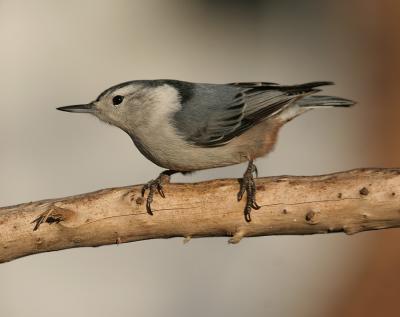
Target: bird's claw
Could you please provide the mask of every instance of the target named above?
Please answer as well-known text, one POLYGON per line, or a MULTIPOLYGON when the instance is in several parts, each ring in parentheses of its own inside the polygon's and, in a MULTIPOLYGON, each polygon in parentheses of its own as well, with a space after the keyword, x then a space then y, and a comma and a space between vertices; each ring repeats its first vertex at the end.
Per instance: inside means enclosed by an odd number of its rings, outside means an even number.
POLYGON ((141 193, 142 197, 144 197, 147 190, 149 190, 149 192, 146 199, 146 208, 147 212, 149 215, 153 215, 153 210, 152 212, 151 204, 153 201, 154 193, 157 192, 163 198, 165 198, 165 195, 162 184, 165 177, 165 175, 164 174, 160 174, 160 176, 155 179, 150 181, 142 187, 141 193))
POLYGON ((255 195, 256 193, 256 187, 253 175, 254 173, 257 178, 258 172, 256 167, 251 161, 243 177, 240 182, 240 189, 237 195, 238 202, 242 199, 245 192, 246 192, 246 202, 244 210, 244 215, 246 222, 250 222, 251 218, 250 214, 252 209, 257 210, 261 208, 257 203, 255 195))
POLYGON ((162 198, 165 198, 165 194, 163 190, 163 188, 160 182, 158 185, 157 183, 157 190, 159 194, 162 198))

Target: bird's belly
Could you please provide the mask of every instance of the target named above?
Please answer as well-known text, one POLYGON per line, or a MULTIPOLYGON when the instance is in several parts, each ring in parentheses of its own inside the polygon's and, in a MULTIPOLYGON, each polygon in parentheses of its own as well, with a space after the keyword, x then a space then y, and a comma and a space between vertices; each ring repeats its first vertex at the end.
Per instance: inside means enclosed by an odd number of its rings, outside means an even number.
POLYGON ((138 133, 130 134, 133 141, 141 153, 148 159, 159 166, 168 169, 180 171, 193 171, 231 165, 240 163, 247 160, 244 156, 235 149, 223 147, 201 147, 193 145, 187 142, 173 130, 164 126, 166 125, 162 125, 155 129, 141 129, 138 133))
POLYGON ((249 160, 245 154, 220 148, 205 148, 184 144, 177 146, 166 143, 150 149, 142 149, 138 146, 139 150, 150 160, 154 163, 164 168, 179 171, 192 171, 227 166, 236 164, 249 160))
POLYGON ((154 163, 164 168, 179 171, 192 171, 227 166, 241 163, 264 155, 271 150, 275 141, 278 125, 265 124, 261 123, 223 146, 215 147, 202 147, 193 145, 188 143, 183 139, 174 134, 168 133, 171 131, 160 131, 155 135, 151 133, 140 136, 131 137, 141 153, 154 163))

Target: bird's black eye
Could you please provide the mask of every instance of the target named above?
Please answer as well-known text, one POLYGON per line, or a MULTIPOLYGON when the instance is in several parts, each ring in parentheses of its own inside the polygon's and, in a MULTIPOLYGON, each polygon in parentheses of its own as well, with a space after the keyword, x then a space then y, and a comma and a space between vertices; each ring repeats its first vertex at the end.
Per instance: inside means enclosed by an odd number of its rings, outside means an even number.
POLYGON ((121 104, 124 98, 124 97, 120 95, 115 95, 117 96, 114 96, 112 100, 113 104, 113 105, 117 105, 121 104))

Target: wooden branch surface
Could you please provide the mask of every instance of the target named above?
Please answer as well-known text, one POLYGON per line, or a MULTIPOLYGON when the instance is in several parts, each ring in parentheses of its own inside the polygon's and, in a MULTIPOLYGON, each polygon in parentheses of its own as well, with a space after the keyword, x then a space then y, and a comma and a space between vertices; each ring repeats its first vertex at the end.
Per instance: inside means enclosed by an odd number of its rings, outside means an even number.
POLYGON ((244 201, 237 202, 236 196, 239 186, 238 179, 217 180, 192 184, 168 184, 164 186, 166 198, 155 195, 153 204, 154 216, 146 214, 145 202, 140 193, 141 186, 106 189, 91 193, 64 198, 41 201, 0 208, 0 263, 32 254, 76 247, 96 246, 159 238, 182 237, 188 239, 197 237, 228 236, 231 243, 237 243, 244 237, 271 235, 285 235, 326 233, 343 231, 349 235, 366 230, 400 227, 400 169, 360 169, 351 171, 321 176, 302 177, 286 176, 263 178, 257 178, 257 201, 263 208, 252 212, 252 222, 246 224, 243 214, 244 201), (43 215, 49 216, 36 232, 32 221, 43 215))

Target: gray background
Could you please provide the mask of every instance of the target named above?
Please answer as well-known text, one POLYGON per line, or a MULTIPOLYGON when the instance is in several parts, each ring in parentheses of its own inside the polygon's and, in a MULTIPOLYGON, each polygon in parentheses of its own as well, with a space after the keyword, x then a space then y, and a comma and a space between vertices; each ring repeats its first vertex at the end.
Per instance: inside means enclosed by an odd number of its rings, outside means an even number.
MULTIPOLYGON (((357 100, 360 105, 350 110, 334 109, 314 111, 291 122, 281 131, 279 143, 272 154, 256 161, 261 176, 285 174, 318 174, 376 164, 365 137, 369 120, 369 95, 373 71, 364 56, 369 36, 358 27, 352 7, 341 1, 52 1, 0 1, 0 150, 0 205, 71 195, 108 187, 142 183, 156 176, 162 170, 141 156, 125 133, 101 123, 94 117, 57 112, 54 107, 91 101, 105 88, 123 81, 137 79, 172 78, 199 82, 272 81, 291 84, 317 80, 334 80, 338 85, 327 88, 327 92, 357 100)), ((349 237, 344 235, 267 237, 244 239, 239 245, 231 246, 223 238, 197 239, 184 246, 181 239, 158 240, 89 249, 76 249, 27 257, 0 266, 0 316, 232 316, 326 316, 341 298, 345 289, 357 279, 362 264, 368 254, 364 246, 376 233, 365 233, 349 237)), ((188 177, 178 176, 173 181, 193 181, 242 175, 245 165, 200 172, 188 177)))

